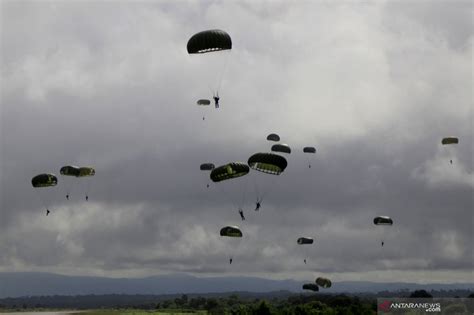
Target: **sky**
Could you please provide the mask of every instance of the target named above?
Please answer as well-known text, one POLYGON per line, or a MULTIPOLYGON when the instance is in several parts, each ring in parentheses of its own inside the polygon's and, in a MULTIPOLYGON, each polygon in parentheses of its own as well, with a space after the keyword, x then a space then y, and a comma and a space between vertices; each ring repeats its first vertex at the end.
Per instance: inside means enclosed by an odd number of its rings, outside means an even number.
POLYGON ((473 172, 473 3, 468 1, 108 1, 1 1, 1 23, 0 272, 34 271, 115 277, 140 277, 162 274, 187 273, 202 277, 240 275, 280 279, 311 280, 321 275, 336 281, 358 280, 430 283, 473 282, 474 177, 473 172), (274 131, 292 148, 287 169, 277 177, 252 170, 247 176, 213 185, 208 173, 198 170, 201 163, 211 162, 218 166, 234 161, 246 162, 253 153, 271 151, 266 136, 274 131), (189 56, 185 44, 194 33, 210 29, 223 29, 232 37, 232 51, 189 56), (94 166, 97 175, 89 179, 63 178, 58 171, 64 165, 94 166), (30 178, 44 172, 58 175, 59 185, 49 189, 33 189, 30 178), (221 226, 239 225, 244 235, 241 241, 218 236, 221 226), (218 88, 221 108, 196 106, 197 99, 210 98, 218 88), (373 225, 374 216, 389 215, 395 223, 390 228, 373 225), (298 246, 295 240, 302 235, 315 238, 313 246, 298 246), (441 146, 442 137, 458 136, 459 145, 441 146), (262 209, 254 211, 256 196, 263 196, 262 209), (301 152, 304 146, 315 146, 316 155, 301 152), (246 220, 242 222, 236 208, 243 207, 246 220), (53 212, 45 217, 45 205, 53 212))

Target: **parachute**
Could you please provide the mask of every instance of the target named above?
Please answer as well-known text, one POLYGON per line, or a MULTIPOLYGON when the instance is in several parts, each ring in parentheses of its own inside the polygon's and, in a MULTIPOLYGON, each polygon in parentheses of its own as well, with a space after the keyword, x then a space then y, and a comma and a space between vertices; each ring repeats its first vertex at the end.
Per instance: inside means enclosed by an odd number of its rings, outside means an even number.
MULTIPOLYGON (((444 145, 448 145, 457 144, 459 143, 459 139, 456 137, 445 137, 447 138, 443 138, 441 142, 443 146, 444 145)), ((451 149, 447 151, 450 153, 447 153, 451 156, 450 160, 450 164, 453 164, 453 160, 452 156, 454 155, 453 149, 452 151, 451 149)))
MULTIPOLYGON (((222 30, 214 29, 200 32, 193 35, 188 41, 187 46, 187 50, 189 54, 201 54, 208 55, 209 52, 211 56, 206 63, 206 69, 205 73, 212 75, 210 76, 216 78, 202 81, 208 81, 209 87, 212 91, 216 109, 219 108, 219 90, 222 80, 222 76, 227 64, 229 54, 224 54, 224 55, 213 53, 212 52, 226 51, 230 52, 232 48, 232 41, 230 35, 222 30)), ((208 59, 204 57, 199 57, 203 59, 208 59)))
MULTIPOLYGON (((66 166, 61 167, 60 172, 61 175, 69 177, 79 177, 80 173, 80 168, 77 166, 68 165, 66 166)), ((66 188, 66 199, 70 200, 69 199, 69 198, 72 188, 73 181, 69 180, 70 181, 67 181, 65 186, 66 188)))
POLYGON ((204 163, 200 165, 200 170, 205 171, 209 171, 214 169, 215 167, 216 166, 212 163, 204 163))
POLYGON ((206 99, 201 99, 197 101, 197 105, 202 106, 206 106, 210 105, 210 100, 206 99))
MULTIPOLYGON (((314 242, 313 238, 307 237, 301 237, 297 239, 297 244, 300 245, 310 245, 314 243, 314 242)), ((305 265, 307 263, 307 259, 309 255, 309 248, 306 247, 308 246, 304 246, 304 261, 305 265)))
POLYGON ((299 239, 298 237, 297 244, 301 245, 312 244, 313 244, 314 241, 313 238, 307 237, 300 237, 299 239))
MULTIPOLYGON (((210 104, 210 100, 206 99, 201 99, 197 101, 197 105, 200 106, 209 106, 210 104)), ((202 119, 204 122, 205 118, 204 113, 202 119)))
POLYGON ((208 30, 197 33, 192 36, 188 41, 187 46, 187 50, 189 54, 198 54, 211 52, 224 50, 228 50, 232 49, 232 42, 231 38, 227 32, 221 30, 215 29, 213 30, 208 30))
POLYGON ((60 172, 61 175, 66 176, 71 176, 78 177, 80 173, 80 168, 76 166, 75 166, 67 165, 69 166, 65 166, 61 167, 60 172))
POLYGON ((315 282, 316 282, 317 285, 324 288, 330 288, 332 286, 332 282, 329 279, 321 277, 318 277, 315 282))
MULTIPOLYGON (((215 167, 216 166, 212 163, 204 163, 200 165, 200 170, 203 171, 212 171, 215 167)), ((207 188, 209 188, 209 183, 206 184, 207 188)))
POLYGON ((393 221, 390 217, 386 216, 377 216, 379 217, 375 217, 373 221, 375 225, 393 225, 393 221))
MULTIPOLYGON (((232 162, 213 169, 210 174, 210 178, 214 183, 221 182, 226 182, 231 179, 236 179, 245 175, 249 173, 250 169, 248 165, 244 163, 240 162, 232 162)), ((231 199, 234 204, 240 215, 240 211, 245 201, 245 186, 243 182, 239 182, 229 181, 229 183, 221 184, 217 185, 218 188, 221 189, 221 195, 228 195, 229 199, 231 199)))
MULTIPOLYGON (((58 181, 57 177, 53 174, 44 173, 42 174, 36 175, 36 176, 32 178, 31 182, 33 187, 36 188, 44 188, 53 187, 57 185, 58 181)), ((38 195, 46 210, 46 215, 48 215, 50 211, 48 206, 49 202, 49 192, 40 193, 39 191, 35 189, 35 190, 38 194, 38 195)))
POLYGON ((80 167, 79 169, 79 173, 78 177, 85 177, 94 176, 95 174, 95 169, 91 167, 80 167))
POLYGON ((249 167, 247 164, 240 162, 233 162, 218 167, 213 169, 210 175, 211 180, 214 182, 219 182, 225 180, 236 178, 243 176, 249 173, 249 167))
MULTIPOLYGON (((315 154, 316 152, 316 148, 314 147, 304 147, 303 150, 304 154, 305 153, 315 154)), ((309 157, 308 160, 308 168, 311 168, 311 165, 309 157)))
MULTIPOLYGON (((267 174, 276 175, 280 175, 284 171, 287 166, 287 162, 285 158, 279 155, 271 153, 257 153, 248 158, 248 165, 253 169, 267 174)), ((268 187, 267 185, 263 185, 263 183, 257 184, 257 179, 258 178, 254 177, 255 183, 255 189, 257 202, 256 203, 257 206, 255 210, 260 209, 261 202, 263 201, 264 196, 268 191, 261 193, 259 191, 259 187, 268 187)))
POLYGON ((280 152, 290 154, 291 152, 291 148, 286 144, 276 144, 271 147, 271 151, 278 152, 280 152))
POLYGON ((238 226, 224 226, 220 231, 220 236, 232 237, 236 237, 240 238, 243 236, 242 232, 238 226))
MULTIPOLYGON (((96 173, 94 168, 90 167, 80 167, 79 170, 79 178, 86 178, 94 176, 95 174, 96 173)), ((85 198, 87 202, 89 198, 88 193, 89 195, 89 181, 88 181, 84 183, 85 198)))
POLYGON ((305 290, 309 290, 317 292, 319 291, 319 288, 317 284, 311 283, 305 283, 307 284, 303 284, 302 289, 305 290))
MULTIPOLYGON (((393 221, 390 217, 386 216, 378 216, 373 219, 373 223, 377 226, 391 226, 393 225, 393 221)), ((381 243, 382 248, 384 245, 384 241, 385 235, 380 235, 381 239, 382 237, 381 243)))
POLYGON ((230 251, 229 254, 229 260, 230 264, 232 264, 233 258, 234 253, 235 253, 243 235, 242 232, 238 226, 226 226, 220 229, 220 236, 228 237, 231 240, 232 246, 227 246, 228 250, 230 251))
POLYGON ((45 173, 43 174, 39 174, 32 178, 32 185, 34 188, 53 187, 57 185, 58 181, 57 177, 53 174, 49 174, 45 173))
POLYGON ((270 141, 279 142, 280 140, 280 139, 279 135, 275 134, 276 133, 272 133, 267 136, 267 140, 270 141))
POLYGON ((271 153, 257 153, 253 155, 248 159, 248 164, 251 168, 264 173, 275 175, 279 175, 285 170, 287 166, 287 162, 285 158, 279 155, 271 153))
POLYGON ((459 139, 456 137, 445 137, 447 138, 443 138, 441 144, 442 142, 442 145, 454 144, 458 144, 459 143, 459 139))

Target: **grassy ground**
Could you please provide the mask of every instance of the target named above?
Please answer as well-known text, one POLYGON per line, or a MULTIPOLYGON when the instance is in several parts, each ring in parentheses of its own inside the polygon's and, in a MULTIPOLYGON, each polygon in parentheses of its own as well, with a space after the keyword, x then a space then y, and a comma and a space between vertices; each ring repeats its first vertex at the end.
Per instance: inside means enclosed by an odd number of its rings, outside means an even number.
POLYGON ((0 311, 0 313, 29 312, 55 312, 74 315, 207 315, 207 311, 203 311, 181 310, 177 309, 161 310, 157 311, 153 310, 148 311, 146 310, 126 310, 128 309, 120 310, 107 309, 101 310, 72 311, 63 310, 45 309, 27 309, 29 310, 19 309, 21 310, 16 309, 14 310, 10 309, 0 311))
POLYGON ((193 315, 191 314, 200 315, 207 315, 207 311, 175 310, 172 309, 168 310, 151 311, 139 310, 94 310, 82 312, 81 315, 193 315))

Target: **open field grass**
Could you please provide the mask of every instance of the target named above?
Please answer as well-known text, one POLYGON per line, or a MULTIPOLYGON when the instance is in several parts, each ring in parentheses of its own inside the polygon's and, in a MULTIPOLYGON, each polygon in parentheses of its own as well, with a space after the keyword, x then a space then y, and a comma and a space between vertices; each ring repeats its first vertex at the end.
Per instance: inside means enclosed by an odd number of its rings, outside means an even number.
POLYGON ((3 310, 0 314, 10 314, 14 313, 16 315, 22 314, 27 315, 37 314, 38 315, 77 315, 75 314, 84 315, 194 315, 208 315, 207 311, 203 310, 199 311, 187 310, 174 309, 154 311, 140 310, 129 310, 125 309, 121 310, 107 309, 95 310, 75 311, 71 311, 57 310, 59 311, 39 309, 27 312, 15 310, 3 310))
POLYGON ((188 315, 192 314, 201 315, 208 315, 207 311, 180 310, 178 309, 171 309, 167 310, 152 311, 140 310, 95 310, 85 311, 80 314, 82 315, 188 315))

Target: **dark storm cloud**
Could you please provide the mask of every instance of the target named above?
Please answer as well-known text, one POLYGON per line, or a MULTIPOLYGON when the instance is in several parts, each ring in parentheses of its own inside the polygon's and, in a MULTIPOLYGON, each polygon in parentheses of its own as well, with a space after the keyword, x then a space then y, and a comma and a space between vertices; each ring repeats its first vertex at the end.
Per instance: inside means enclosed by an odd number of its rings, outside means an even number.
POLYGON ((372 272, 391 270, 388 279, 459 281, 472 271, 472 100, 471 47, 463 44, 473 39, 468 16, 459 8, 466 5, 441 3, 423 12, 428 5, 395 3, 360 6, 304 3, 300 5, 208 2, 204 4, 78 2, 71 4, 51 2, 5 2, 2 15, 2 80, 1 213, 0 228, 1 270, 41 270, 88 274, 137 275, 173 272, 208 274, 251 274, 301 278, 320 271, 344 279, 354 279, 354 273, 361 272, 369 279, 376 279, 372 272), (220 165, 230 161, 246 161, 251 154, 271 148, 265 137, 275 131, 292 147, 288 169, 279 177, 253 171, 245 177, 206 188, 209 173, 198 170, 201 163, 210 162, 220 165), (222 107, 199 109, 194 101, 212 96, 207 83, 215 79, 218 68, 208 56, 188 56, 185 47, 188 37, 197 31, 217 27, 227 30, 235 41, 231 55, 219 54, 217 65, 228 63, 221 87, 222 107), (90 202, 84 202, 84 185, 72 183, 71 201, 64 200, 66 178, 49 195, 53 215, 45 218, 39 196, 31 188, 30 177, 41 172, 55 172, 64 164, 95 165, 98 174, 90 181, 90 202), (245 233, 240 244, 218 237, 220 227, 238 223, 245 233), (390 215, 396 224, 385 229, 373 226, 372 219, 378 215, 390 215), (458 135, 461 144, 450 148, 440 145, 442 136, 458 135), (315 245, 307 249, 296 244, 297 237, 315 236, 315 245), (261 211, 253 211, 257 190, 265 195, 261 211), (316 145, 317 154, 309 156, 300 152, 305 145, 316 145), (435 21, 445 7, 451 23, 435 21), (248 220, 241 222, 236 210, 241 203, 248 220), (239 264, 226 265, 228 256, 233 254, 239 264), (385 238, 387 246, 380 249, 380 239, 385 238), (310 264, 301 264, 307 254, 310 264))

